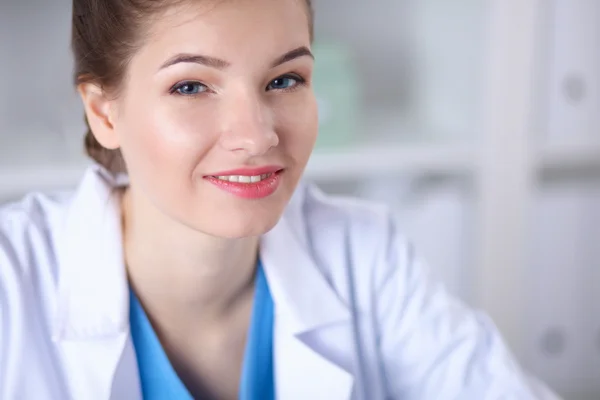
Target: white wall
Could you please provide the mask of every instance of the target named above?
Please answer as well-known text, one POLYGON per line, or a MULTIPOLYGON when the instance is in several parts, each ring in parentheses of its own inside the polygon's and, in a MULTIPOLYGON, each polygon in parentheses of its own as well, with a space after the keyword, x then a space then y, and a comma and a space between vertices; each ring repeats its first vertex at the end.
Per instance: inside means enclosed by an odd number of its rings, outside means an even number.
POLYGON ((67 0, 44 1, 40 0, 1 0, 0 6, 0 83, 0 165, 18 165, 47 162, 61 163, 80 157, 83 132, 83 111, 72 84, 72 66, 69 46, 71 1, 67 0))

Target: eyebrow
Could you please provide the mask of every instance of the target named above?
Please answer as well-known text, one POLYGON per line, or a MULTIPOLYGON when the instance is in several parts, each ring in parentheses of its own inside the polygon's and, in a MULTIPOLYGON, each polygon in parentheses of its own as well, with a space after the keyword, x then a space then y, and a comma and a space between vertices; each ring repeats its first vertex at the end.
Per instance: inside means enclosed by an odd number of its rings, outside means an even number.
MULTIPOLYGON (((218 58, 197 54, 181 53, 172 57, 160 66, 161 70, 180 63, 193 63, 207 66, 213 68, 222 70, 225 69, 231 65, 230 63, 224 60, 218 58)), ((310 50, 305 46, 301 46, 284 54, 273 62, 271 66, 273 68, 301 57, 307 56, 314 59, 314 57, 310 50)))
POLYGON ((280 57, 273 63, 271 67, 274 68, 278 66, 286 63, 295 59, 307 56, 314 59, 314 56, 310 50, 305 46, 302 46, 297 48, 286 53, 280 57))

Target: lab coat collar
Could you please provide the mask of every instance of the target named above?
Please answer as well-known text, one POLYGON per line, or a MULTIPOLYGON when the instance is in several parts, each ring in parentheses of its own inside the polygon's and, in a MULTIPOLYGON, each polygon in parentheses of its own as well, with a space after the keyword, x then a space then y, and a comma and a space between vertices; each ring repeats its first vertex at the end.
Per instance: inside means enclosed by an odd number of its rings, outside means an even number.
POLYGON ((276 306, 277 318, 284 320, 291 331, 297 334, 304 333, 323 326, 350 320, 351 315, 349 310, 333 290, 316 264, 309 249, 309 245, 306 236, 306 223, 302 213, 302 205, 307 189, 302 185, 297 192, 283 217, 271 231, 264 235, 261 241, 260 255, 276 306))
POLYGON ((282 328, 275 330, 277 398, 293 399, 312 398, 350 399, 354 384, 354 378, 350 372, 326 357, 311 343, 306 341, 303 334, 339 323, 350 325, 351 313, 336 294, 313 259, 306 234, 307 230, 303 209, 307 189, 302 185, 297 191, 284 215, 274 229, 264 235, 261 241, 260 256, 274 300, 277 326, 282 328), (303 386, 299 394, 298 386, 303 386))
MULTIPOLYGON (((68 210, 59 248, 60 270, 58 311, 55 319, 54 334, 56 339, 73 340, 108 337, 128 330, 128 286, 121 237, 120 189, 129 183, 126 175, 112 175, 100 166, 93 166, 88 169, 76 193, 68 210)), ((331 288, 312 258, 307 241, 303 206, 308 189, 301 183, 284 214, 276 226, 261 239, 260 256, 274 300, 277 315, 293 333, 303 333, 329 324, 350 320, 350 312, 331 288)))

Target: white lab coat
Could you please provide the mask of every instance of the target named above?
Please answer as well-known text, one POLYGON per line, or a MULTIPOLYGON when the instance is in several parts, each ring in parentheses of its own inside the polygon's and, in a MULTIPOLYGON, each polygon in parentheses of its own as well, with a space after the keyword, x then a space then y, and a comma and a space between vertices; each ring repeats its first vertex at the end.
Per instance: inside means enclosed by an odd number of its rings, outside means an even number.
MULTIPOLYGON (((261 239, 260 254, 275 304, 274 362, 277 399, 285 400, 472 399, 555 399, 543 386, 524 374, 510 355, 490 320, 451 298, 439 284, 434 283, 386 211, 359 202, 328 198, 313 188, 301 185, 277 226, 261 239)), ((0 400, 51 400, 141 399, 137 365, 129 329, 128 285, 124 265, 121 239, 119 203, 114 187, 120 183, 98 167, 90 168, 75 194, 31 195, 20 202, 0 209, 0 400)))

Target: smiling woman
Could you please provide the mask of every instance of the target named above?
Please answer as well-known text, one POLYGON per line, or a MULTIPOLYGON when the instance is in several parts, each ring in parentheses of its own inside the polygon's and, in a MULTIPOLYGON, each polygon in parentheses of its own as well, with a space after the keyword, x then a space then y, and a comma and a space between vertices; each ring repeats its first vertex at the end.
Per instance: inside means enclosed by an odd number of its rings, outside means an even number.
POLYGON ((78 189, 68 196, 34 195, 0 210, 0 399, 249 399, 253 400, 358 399, 513 399, 554 398, 546 389, 519 369, 490 320, 451 298, 432 278, 398 230, 389 212, 367 204, 326 197, 310 185, 298 185, 317 137, 317 109, 312 84, 312 11, 310 1, 290 0, 168 1, 134 0, 73 0, 73 36, 77 88, 83 102, 89 129, 85 146, 97 164, 86 173, 78 189))
POLYGON ((167 7, 165 2, 157 9, 154 2, 120 0, 93 5, 94 1, 76 2, 75 15, 85 14, 89 8, 106 8, 123 27, 116 35, 108 25, 86 23, 86 18, 77 18, 73 46, 75 50, 79 89, 82 95, 91 131, 86 138, 90 155, 112 172, 126 172, 133 183, 125 199, 147 201, 156 209, 185 225, 216 236, 233 238, 260 234, 273 227, 295 189, 313 147, 317 131, 316 103, 311 87, 313 60, 309 49, 311 40, 310 4, 295 0, 282 1, 267 0, 259 7, 249 2, 210 1, 182 2, 167 7), (223 172, 245 167, 247 176, 271 175, 264 181, 244 183, 239 173, 223 172), (245 198, 262 197, 264 205, 257 207, 254 203, 240 202, 232 193, 245 198), (114 59, 103 62, 89 62, 110 55, 114 59), (137 15, 138 22, 130 25, 123 22, 137 15), (94 30, 95 26, 106 27, 107 33, 94 30), (112 54, 109 49, 118 49, 124 54, 112 54), (231 176, 226 180, 213 177, 231 176))

